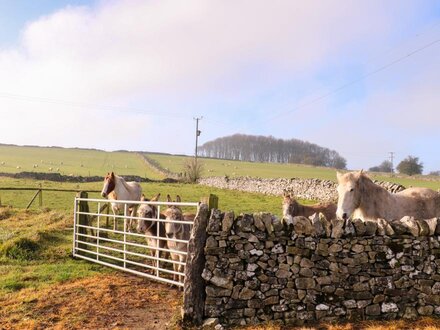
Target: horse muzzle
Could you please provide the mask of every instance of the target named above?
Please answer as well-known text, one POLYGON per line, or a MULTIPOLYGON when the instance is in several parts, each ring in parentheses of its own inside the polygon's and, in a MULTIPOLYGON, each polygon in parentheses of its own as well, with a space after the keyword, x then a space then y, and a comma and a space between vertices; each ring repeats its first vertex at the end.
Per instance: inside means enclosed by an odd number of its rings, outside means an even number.
POLYGON ((104 198, 108 197, 107 196, 107 194, 103 192, 102 191, 101 196, 104 198))

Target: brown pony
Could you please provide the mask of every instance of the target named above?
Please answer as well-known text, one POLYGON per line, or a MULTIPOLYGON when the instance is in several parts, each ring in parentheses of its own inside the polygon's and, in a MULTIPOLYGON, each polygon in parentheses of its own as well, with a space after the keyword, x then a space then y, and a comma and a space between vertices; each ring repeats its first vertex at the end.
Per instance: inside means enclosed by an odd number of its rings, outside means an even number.
POLYGON ((396 219, 400 219, 405 216, 412 216, 418 219, 427 219, 440 216, 440 194, 428 188, 409 188, 394 194, 375 184, 362 171, 356 172, 351 172, 344 174, 337 172, 338 185, 337 189, 339 197, 338 200, 337 217, 341 219, 353 218, 356 217, 365 220, 375 220, 382 218, 391 221, 396 219))
POLYGON ((303 205, 298 203, 295 198, 288 194, 284 194, 283 199, 282 205, 283 209, 283 218, 287 218, 297 216, 303 216, 308 217, 316 213, 323 213, 325 217, 329 220, 334 219, 336 215, 336 211, 337 207, 336 204, 329 202, 325 202, 312 205, 303 205))

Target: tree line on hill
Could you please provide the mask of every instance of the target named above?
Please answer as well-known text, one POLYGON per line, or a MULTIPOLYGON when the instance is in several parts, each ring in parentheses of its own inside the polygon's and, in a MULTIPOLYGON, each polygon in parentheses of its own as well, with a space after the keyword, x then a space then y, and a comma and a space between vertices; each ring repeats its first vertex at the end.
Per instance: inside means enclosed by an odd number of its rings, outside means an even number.
MULTIPOLYGON (((410 155, 404 159, 397 165, 396 169, 399 173, 404 174, 410 175, 422 174, 423 170, 423 163, 416 157, 410 155)), ((380 165, 376 166, 370 168, 369 171, 376 172, 392 173, 394 171, 393 164, 388 160, 384 160, 380 165)), ((432 171, 428 175, 439 176, 440 175, 440 171, 432 171)))
POLYGON ((307 142, 296 139, 283 140, 272 137, 235 134, 235 135, 223 137, 207 142, 200 147, 198 154, 205 157, 234 160, 257 162, 294 163, 330 167, 341 169, 346 169, 346 160, 335 151, 307 142))

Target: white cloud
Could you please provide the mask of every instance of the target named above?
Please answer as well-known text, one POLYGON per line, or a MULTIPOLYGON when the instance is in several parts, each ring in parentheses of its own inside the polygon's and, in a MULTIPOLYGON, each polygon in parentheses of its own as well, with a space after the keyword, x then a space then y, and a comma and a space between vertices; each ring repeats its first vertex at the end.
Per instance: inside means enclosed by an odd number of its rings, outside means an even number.
MULTIPOLYGON (((193 138, 192 116, 202 111, 209 114, 208 106, 216 99, 239 104, 260 95, 265 88, 272 88, 293 77, 305 77, 314 86, 323 84, 314 80, 322 68, 353 57, 363 58, 373 48, 381 48, 413 18, 420 6, 417 2, 349 1, 229 1, 158 1, 123 0, 110 2, 102 1, 91 7, 66 7, 38 19, 24 27, 17 48, 0 50, 0 71, 5 79, 0 80, 0 92, 4 93, 79 102, 89 104, 83 107, 11 99, 0 96, 1 113, 8 112, 1 122, 5 142, 13 143, 73 145, 114 149, 147 149, 174 152, 192 152, 193 138), (182 123, 178 117, 153 117, 126 110, 108 110, 90 104, 114 105, 123 108, 149 109, 152 113, 179 113, 190 119, 182 123)), ((219 125, 206 119, 203 137, 235 133, 235 127, 228 127, 217 134, 206 130, 219 125)), ((223 122, 234 122, 234 111, 227 109, 211 114, 216 120, 229 114, 223 122)))

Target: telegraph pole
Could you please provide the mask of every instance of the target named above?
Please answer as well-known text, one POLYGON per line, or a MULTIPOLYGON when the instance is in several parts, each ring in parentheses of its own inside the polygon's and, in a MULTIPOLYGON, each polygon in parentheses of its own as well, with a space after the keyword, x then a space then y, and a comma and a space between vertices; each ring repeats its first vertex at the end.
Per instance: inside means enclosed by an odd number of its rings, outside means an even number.
POLYGON ((394 152, 389 152, 391 165, 391 173, 394 173, 394 162, 393 164, 394 156, 394 152))
POLYGON ((200 136, 201 132, 198 127, 199 125, 199 120, 203 119, 203 117, 202 115, 199 119, 198 117, 192 119, 196 120, 196 132, 195 149, 195 160, 197 164, 198 150, 198 137, 200 136))

